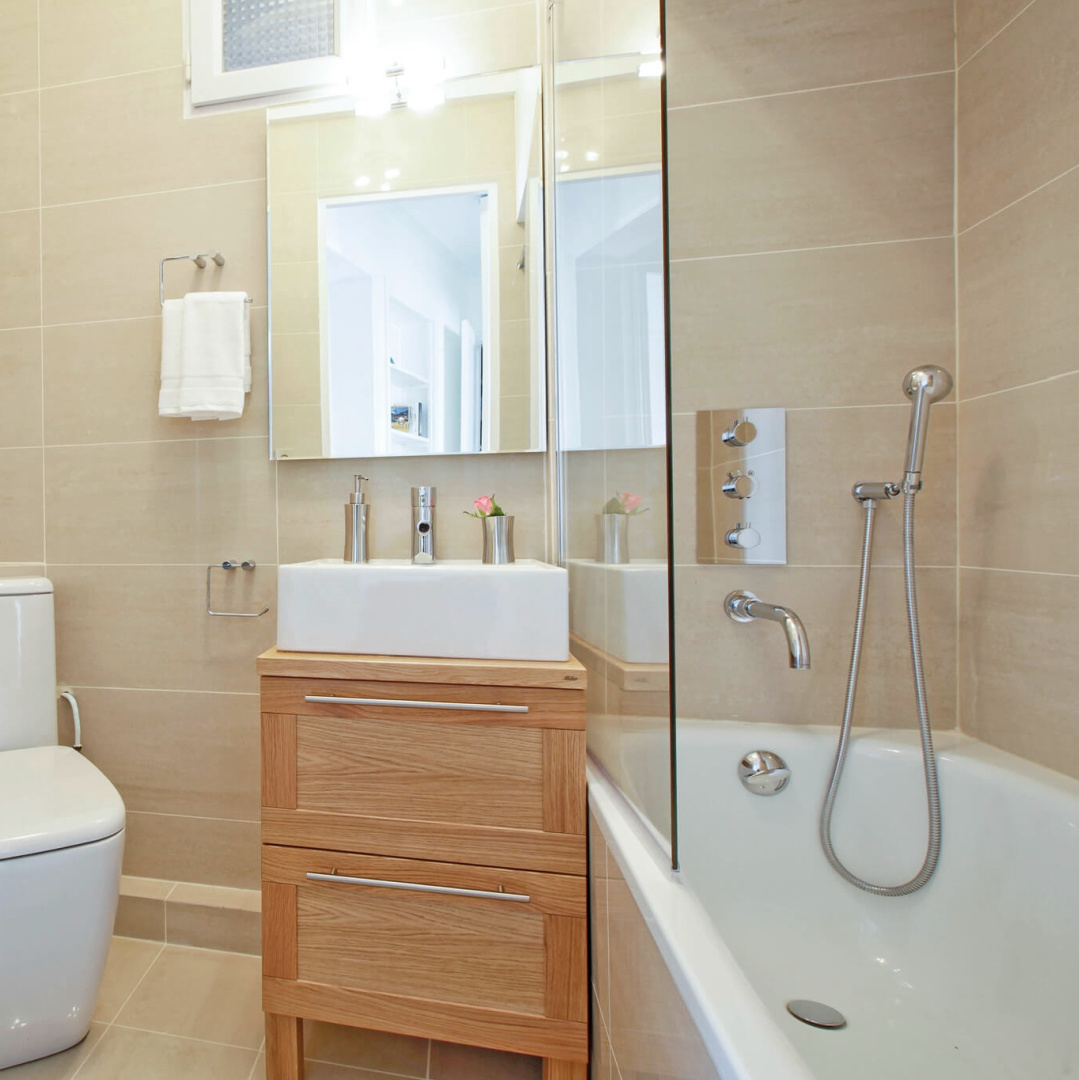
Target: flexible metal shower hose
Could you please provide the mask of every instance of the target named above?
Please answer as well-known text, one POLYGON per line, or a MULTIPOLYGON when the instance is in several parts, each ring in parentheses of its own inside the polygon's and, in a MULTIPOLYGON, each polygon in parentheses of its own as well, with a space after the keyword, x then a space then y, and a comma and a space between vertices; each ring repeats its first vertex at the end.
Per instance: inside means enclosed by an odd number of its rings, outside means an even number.
POLYGON ((850 872, 837 855, 831 842, 831 818, 849 745, 859 671, 871 562, 875 508, 874 500, 864 501, 866 516, 855 626, 844 713, 834 766, 820 820, 820 840, 829 863, 846 881, 864 891, 883 897, 905 896, 922 888, 934 873, 939 857, 941 842, 941 814, 938 779, 925 686, 915 583, 914 528, 915 491, 908 489, 904 496, 904 574, 909 635, 919 722, 929 819, 929 831, 926 855, 920 871, 906 883, 892 886, 874 884, 850 872))

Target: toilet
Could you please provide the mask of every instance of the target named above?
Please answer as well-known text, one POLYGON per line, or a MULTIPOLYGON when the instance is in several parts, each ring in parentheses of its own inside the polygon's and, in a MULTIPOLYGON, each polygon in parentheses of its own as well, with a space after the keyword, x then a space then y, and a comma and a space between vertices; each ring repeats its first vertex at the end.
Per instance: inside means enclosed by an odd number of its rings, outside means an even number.
POLYGON ((120 795, 105 776, 73 748, 57 745, 53 586, 47 578, 0 578, 0 1069, 56 1053, 78 1043, 89 1030, 111 938, 118 897, 126 813, 120 795))

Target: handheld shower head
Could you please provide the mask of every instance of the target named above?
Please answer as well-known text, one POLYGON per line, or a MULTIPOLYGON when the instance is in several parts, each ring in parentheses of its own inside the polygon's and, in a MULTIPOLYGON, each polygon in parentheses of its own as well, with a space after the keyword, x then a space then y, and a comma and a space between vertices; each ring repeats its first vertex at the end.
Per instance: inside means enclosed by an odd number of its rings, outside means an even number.
POLYGON ((912 370, 903 379, 903 389, 912 402, 912 407, 903 484, 905 490, 918 491, 921 486, 921 472, 928 426, 929 410, 930 405, 947 397, 953 386, 952 376, 942 368, 930 366, 912 370))

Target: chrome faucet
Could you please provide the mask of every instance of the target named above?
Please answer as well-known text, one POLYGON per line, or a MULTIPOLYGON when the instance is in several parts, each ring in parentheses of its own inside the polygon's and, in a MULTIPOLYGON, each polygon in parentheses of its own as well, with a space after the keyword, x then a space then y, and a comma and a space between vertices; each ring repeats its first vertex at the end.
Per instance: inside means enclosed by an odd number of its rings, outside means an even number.
POLYGON ((808 640, 804 626, 796 613, 785 607, 764 602, 748 591, 740 590, 729 593, 724 602, 724 610, 733 621, 746 623, 757 619, 765 619, 783 624, 790 654, 789 665, 792 669, 805 670, 810 668, 810 654, 808 640))
POLYGON ((411 487, 412 523, 411 559, 413 563, 435 563, 435 523, 436 489, 431 486, 411 487))

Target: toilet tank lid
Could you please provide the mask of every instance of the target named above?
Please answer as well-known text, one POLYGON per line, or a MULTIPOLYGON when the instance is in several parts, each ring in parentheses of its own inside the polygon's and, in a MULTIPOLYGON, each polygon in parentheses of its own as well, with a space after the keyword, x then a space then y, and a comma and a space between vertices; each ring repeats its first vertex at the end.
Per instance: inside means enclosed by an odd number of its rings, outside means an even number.
POLYGON ((41 594, 54 592, 52 582, 46 577, 12 577, 10 578, 0 578, 0 596, 41 594))
POLYGON ((121 797, 107 778, 90 762, 73 749, 65 746, 46 746, 0 752, 0 860, 41 853, 93 842, 115 834, 124 827, 125 811, 121 797))

